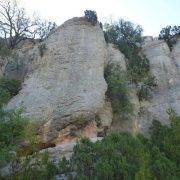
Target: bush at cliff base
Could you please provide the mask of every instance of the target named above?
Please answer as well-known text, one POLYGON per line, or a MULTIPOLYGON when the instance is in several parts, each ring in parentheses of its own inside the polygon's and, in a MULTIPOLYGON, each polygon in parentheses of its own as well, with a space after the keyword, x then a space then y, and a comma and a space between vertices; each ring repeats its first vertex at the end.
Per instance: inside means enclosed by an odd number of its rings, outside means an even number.
MULTIPOLYGON (((68 177, 72 177, 72 172, 75 172, 76 176, 75 179, 108 179, 133 179, 137 180, 144 179, 159 179, 161 180, 180 179, 180 147, 180 118, 172 109, 168 110, 171 123, 171 126, 162 125, 159 121, 154 120, 150 130, 150 138, 146 138, 142 135, 133 135, 129 133, 112 133, 105 136, 102 141, 98 141, 93 143, 88 139, 82 139, 74 148, 74 152, 72 158, 69 160, 63 158, 57 166, 53 165, 49 159, 48 154, 40 155, 35 151, 31 156, 26 156, 20 170, 5 179, 11 178, 16 179, 38 179, 53 179, 56 174, 64 174, 68 177), (34 165, 31 164, 31 158, 35 158, 34 165)), ((28 121, 21 116, 21 110, 11 111, 6 112, 1 109, 0 114, 0 163, 1 167, 12 161, 20 161, 19 157, 15 156, 18 152, 19 149, 18 142, 26 139, 28 121)))
POLYGON ((92 143, 89 139, 82 139, 74 148, 74 153, 70 161, 63 160, 63 165, 64 173, 68 173, 69 170, 77 172, 77 179, 103 179, 107 180, 112 179, 134 179, 138 180, 143 179, 143 180, 154 179, 163 180, 180 179, 180 118, 171 110, 170 113, 171 126, 162 125, 158 120, 154 120, 152 126, 150 130, 151 137, 148 139, 141 135, 134 136, 128 133, 113 133, 108 135, 101 141, 97 141, 96 143, 92 143))

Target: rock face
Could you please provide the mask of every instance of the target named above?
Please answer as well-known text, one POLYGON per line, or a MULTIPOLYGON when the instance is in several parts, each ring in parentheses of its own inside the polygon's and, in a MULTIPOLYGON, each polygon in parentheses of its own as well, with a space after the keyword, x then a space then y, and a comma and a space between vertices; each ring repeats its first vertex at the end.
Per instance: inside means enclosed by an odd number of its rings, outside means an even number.
POLYGON ((152 75, 154 75, 157 80, 157 82, 158 86, 156 88, 153 92, 153 97, 151 101, 149 102, 144 102, 142 105, 144 109, 144 113, 143 117, 139 119, 139 128, 141 132, 147 133, 150 125, 153 119, 157 119, 159 120, 164 124, 169 124, 168 117, 168 115, 166 111, 168 108, 173 108, 179 115, 180 111, 180 70, 179 66, 180 58, 180 39, 178 39, 177 43, 174 47, 173 51, 171 53, 167 45, 164 41, 156 40, 150 40, 146 42, 143 48, 144 52, 149 60, 150 64, 150 67, 152 75))
MULTIPOLYGON (((5 62, 4 67, 3 66, 0 70, 0 76, 3 74, 11 78, 19 79, 23 81, 27 74, 32 73, 33 69, 32 66, 33 68, 34 61, 36 61, 40 55, 40 53, 38 45, 38 40, 31 40, 29 39, 22 42, 12 51, 10 55, 6 57, 7 65, 5 62), (3 72, 1 71, 3 68, 3 72)), ((0 60, 1 62, 1 58, 0 56, 0 60)))
POLYGON ((134 116, 129 120, 114 120, 112 124, 111 131, 129 131, 133 133, 137 133, 140 132, 144 134, 148 134, 150 125, 151 125, 153 119, 157 119, 164 124, 168 124, 170 123, 168 119, 169 117, 167 113, 167 109, 172 108, 176 111, 176 113, 180 114, 180 37, 178 40, 171 53, 169 48, 165 42, 161 40, 155 39, 151 37, 146 37, 143 47, 143 51, 149 60, 151 74, 154 75, 157 81, 157 87, 152 91, 153 97, 150 102, 146 101, 139 103, 136 93, 137 91, 135 86, 130 86, 131 91, 131 95, 130 100, 134 107, 134 116))
POLYGON ((115 48, 113 44, 107 44, 107 56, 105 64, 107 65, 112 63, 114 64, 118 64, 121 68, 122 71, 126 71, 127 70, 126 65, 126 60, 124 54, 123 54, 116 48, 115 48))
POLYGON ((102 128, 108 128, 113 124, 113 130, 118 130, 147 133, 150 125, 153 119, 158 119, 162 122, 168 124, 168 117, 166 110, 171 107, 180 113, 180 38, 171 53, 166 43, 150 37, 146 38, 143 46, 143 50, 149 60, 152 75, 156 77, 158 85, 154 90, 151 102, 144 102, 140 104, 136 95, 136 88, 134 84, 129 86, 132 90, 130 99, 135 108, 135 116, 130 120, 117 122, 112 122, 113 118, 112 114, 111 103, 106 101, 105 96, 107 85, 104 78, 104 69, 107 65, 112 63, 119 64, 124 72, 127 70, 125 57, 118 49, 114 48, 112 44, 106 44, 102 30, 99 25, 93 26, 83 18, 74 18, 67 21, 59 27, 42 43, 37 43, 33 46, 27 48, 23 47, 18 54, 22 57, 27 57, 28 67, 27 74, 22 89, 18 95, 14 97, 8 105, 8 108, 23 106, 25 110, 24 115, 41 123, 40 135, 43 142, 47 143, 60 144, 67 143, 82 136, 87 136, 95 139, 99 131, 98 122, 99 120, 102 128), (144 111, 138 116, 140 106, 144 111), (28 57, 32 58, 32 64, 28 57))
POLYGON ((103 76, 105 59, 106 57, 106 45, 102 31, 98 24, 93 26, 83 18, 74 18, 69 20, 62 25, 44 42, 45 44, 43 48, 43 56, 38 58, 34 66, 33 73, 29 74, 25 81, 21 92, 15 97, 11 101, 8 106, 9 108, 22 105, 24 107, 25 111, 24 115, 31 118, 44 123, 44 141, 51 141, 58 136, 59 131, 64 128, 78 116, 88 116, 89 121, 94 119, 93 115, 103 108, 105 99, 105 94, 107 86, 103 76))

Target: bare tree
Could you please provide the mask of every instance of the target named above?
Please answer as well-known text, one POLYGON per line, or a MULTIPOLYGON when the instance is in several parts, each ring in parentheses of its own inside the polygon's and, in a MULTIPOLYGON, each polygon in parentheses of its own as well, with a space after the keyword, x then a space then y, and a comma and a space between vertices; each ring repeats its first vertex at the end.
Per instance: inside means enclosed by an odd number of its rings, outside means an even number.
POLYGON ((34 38, 36 33, 35 28, 36 24, 37 25, 35 20, 33 21, 27 16, 24 9, 19 7, 18 6, 16 1, 10 0, 2 0, 4 1, 0 1, 0 34, 4 39, 6 46, 13 48, 21 41, 27 38, 34 38))
POLYGON ((39 39, 40 37, 40 40, 43 40, 49 36, 49 35, 57 26, 55 22, 51 22, 44 20, 44 21, 38 18, 36 21, 37 25, 36 33, 36 37, 37 35, 39 39))
POLYGON ((0 0, 0 37, 2 37, 6 46, 10 48, 14 48, 18 43, 25 39, 30 38, 34 39, 35 38, 39 38, 42 40, 46 38, 52 29, 56 28, 57 26, 54 22, 50 22, 39 19, 41 18, 35 17, 32 19, 28 17, 24 9, 24 8, 19 7, 16 1, 17 0, 0 0))

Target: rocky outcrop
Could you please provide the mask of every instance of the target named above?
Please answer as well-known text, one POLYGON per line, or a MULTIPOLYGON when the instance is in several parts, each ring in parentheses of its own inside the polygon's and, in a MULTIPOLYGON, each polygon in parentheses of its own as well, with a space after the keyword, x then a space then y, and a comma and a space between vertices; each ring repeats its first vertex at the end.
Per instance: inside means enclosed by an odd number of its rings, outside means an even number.
POLYGON ((23 106, 25 111, 24 115, 44 124, 41 133, 44 142, 51 142, 59 136, 59 132, 70 124, 75 124, 82 115, 84 121, 88 120, 88 122, 95 120, 95 114, 103 108, 105 101, 105 94, 107 86, 103 76, 104 70, 104 66, 106 55, 106 45, 102 31, 98 24, 93 26, 83 18, 74 18, 69 20, 59 27, 56 30, 43 44, 43 55, 38 57, 33 67, 32 73, 27 76, 24 82, 21 92, 15 97, 11 101, 8 106, 9 108, 14 107, 23 106))
POLYGON ((125 54, 122 54, 116 47, 115 48, 113 44, 107 44, 107 56, 106 60, 105 65, 112 64, 118 64, 121 68, 122 71, 126 71, 127 70, 126 65, 126 59, 124 55, 125 54))
POLYGON ((133 133, 138 133, 140 132, 147 135, 149 131, 149 128, 151 124, 153 119, 156 119, 160 121, 164 124, 169 124, 169 117, 167 113, 167 109, 172 108, 180 115, 180 68, 179 64, 180 60, 180 38, 179 38, 171 53, 168 46, 163 40, 159 40, 156 38, 146 37, 144 41, 143 50, 144 53, 147 57, 149 61, 151 74, 156 77, 157 85, 152 92, 152 100, 148 101, 139 102, 137 96, 137 91, 136 87, 132 84, 130 86, 131 93, 130 96, 130 100, 133 105, 134 109, 134 113, 132 117, 128 120, 121 120, 114 118, 111 128, 111 131, 129 131, 133 133))
POLYGON ((22 90, 16 97, 14 97, 8 105, 8 109, 20 106, 24 107, 24 115, 33 119, 40 123, 41 127, 39 132, 42 142, 47 143, 52 143, 57 145, 76 140, 80 137, 85 136, 95 139, 99 132, 111 127, 112 130, 130 131, 136 133, 140 132, 147 133, 150 125, 153 119, 158 119, 165 124, 169 123, 166 110, 171 107, 175 109, 179 114, 180 110, 180 38, 171 53, 166 43, 148 36, 144 41, 143 50, 149 60, 150 64, 151 73, 156 77, 158 86, 153 91, 153 99, 149 102, 143 102, 140 104, 136 95, 136 87, 132 84, 129 85, 131 92, 130 99, 134 107, 134 116, 129 120, 120 121, 113 119, 111 104, 105 98, 105 94, 107 89, 107 85, 104 78, 104 68, 109 64, 114 63, 120 65, 123 72, 127 70, 125 56, 111 44, 106 44, 102 30, 99 25, 93 26, 83 18, 74 18, 67 21, 59 27, 43 42, 25 46, 18 50, 19 56, 27 60, 28 68, 22 90))
POLYGON ((169 124, 167 110, 169 108, 173 108, 178 113, 180 113, 180 80, 178 62, 180 62, 180 55, 179 57, 180 51, 179 52, 180 39, 174 47, 173 51, 171 53, 167 45, 164 41, 160 40, 156 40, 150 39, 152 40, 147 41, 143 47, 144 52, 149 60, 150 64, 150 68, 152 75, 154 75, 157 81, 158 86, 154 89, 153 93, 153 97, 150 102, 143 102, 141 105, 143 109, 143 115, 138 121, 140 131, 146 133, 148 132, 148 129, 153 119, 156 119, 160 121, 164 124, 169 124))
MULTIPOLYGON (((0 76, 3 74, 8 77, 21 80, 23 81, 25 77, 33 71, 33 65, 35 61, 39 58, 40 54, 39 45, 40 47, 38 40, 27 39, 27 40, 21 42, 15 49, 10 51, 10 55, 9 53, 6 58, 5 57, 6 62, 0 69, 0 76), (3 72, 1 71, 2 69, 3 71, 3 72)), ((1 58, 0 56, 0 60, 1 62, 1 58)))

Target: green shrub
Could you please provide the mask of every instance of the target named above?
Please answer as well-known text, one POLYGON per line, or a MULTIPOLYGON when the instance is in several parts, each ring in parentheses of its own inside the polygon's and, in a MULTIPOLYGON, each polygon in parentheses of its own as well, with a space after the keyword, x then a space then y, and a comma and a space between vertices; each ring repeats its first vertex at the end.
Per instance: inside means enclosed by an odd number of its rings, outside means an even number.
POLYGON ((90 22, 94 27, 96 24, 98 19, 97 16, 96 12, 91 10, 86 10, 84 11, 85 17, 89 23, 90 22))
POLYGON ((137 94, 139 101, 141 101, 146 100, 146 101, 151 99, 152 97, 150 89, 146 86, 142 85, 141 85, 138 90, 137 93, 137 94))
POLYGON ((18 93, 21 87, 21 81, 13 79, 12 79, 5 77, 1 77, 0 80, 0 108, 9 101, 12 97, 18 93))
MULTIPOLYGON (((36 126, 37 127, 36 123, 32 122, 28 119, 22 116, 22 109, 12 110, 6 111, 0 108, 0 168, 4 167, 11 162, 13 173, 4 179, 8 179, 23 180, 35 179, 39 180, 40 179, 44 180, 45 179, 49 180, 49 179, 53 178, 56 173, 57 173, 57 169, 55 165, 51 163, 47 152, 40 154, 36 153, 38 145, 37 136, 36 126), (23 145, 21 144, 27 143, 28 147, 28 152, 23 145), (17 172, 17 166, 19 170, 17 172)), ((0 177, 1 179, 1 174, 0 177)))
POLYGON ((180 165, 179 167, 180 161, 180 116, 176 116, 178 115, 171 109, 168 109, 169 118, 171 122, 171 126, 163 125, 158 121, 154 120, 151 128, 150 129, 151 139, 150 137, 151 142, 151 146, 148 147, 151 151, 151 157, 152 161, 151 165, 152 167, 152 171, 158 179, 178 179, 179 176, 180 178, 180 165))
POLYGON ((154 147, 153 145, 151 152, 151 169, 153 174, 156 178, 157 179, 164 179, 168 180, 173 179, 178 179, 178 173, 176 163, 167 158, 164 153, 160 151, 158 147, 154 147))
POLYGON ((137 92, 137 95, 140 102, 144 100, 146 100, 146 101, 151 99, 152 97, 152 92, 151 94, 153 87, 155 87, 157 85, 155 79, 155 77, 154 76, 150 76, 150 75, 146 78, 145 78, 143 82, 139 84, 137 92))
POLYGON ((168 110, 170 117, 171 122, 172 122, 170 127, 163 125, 158 121, 154 121, 150 130, 151 138, 146 138, 140 134, 136 136, 128 133, 115 133, 109 134, 104 137, 102 141, 98 141, 93 143, 88 139, 82 139, 74 148, 74 152, 72 157, 69 161, 64 158, 61 163, 62 170, 59 172, 68 174, 74 170, 77 174, 76 179, 89 179, 87 180, 96 179, 103 179, 107 180, 112 179, 133 179, 138 180, 145 179, 150 180, 157 179, 161 180, 180 179, 180 174, 179 157, 180 153, 179 149, 180 145, 180 138, 179 134, 180 126, 180 118, 173 110, 168 110))
POLYGON ((121 19, 119 22, 112 24, 105 24, 104 28, 105 30, 105 36, 108 43, 113 43, 121 52, 125 54, 126 58, 128 58, 128 63, 127 61, 128 67, 128 71, 129 69, 132 79, 136 81, 135 77, 136 78, 138 79, 140 77, 136 77, 133 75, 139 76, 143 73, 145 73, 149 67, 147 59, 143 56, 140 55, 140 50, 141 50, 139 46, 142 41, 142 29, 140 26, 136 26, 132 23, 121 19))
POLYGON ((48 152, 45 152, 41 154, 36 153, 32 155, 34 156, 27 156, 23 161, 21 164, 21 169, 17 172, 12 175, 11 174, 11 179, 20 180, 49 180, 54 179, 55 176, 57 172, 57 169, 55 165, 50 161, 49 154, 48 152))
POLYGON ((20 147, 18 146, 18 142, 22 141, 24 139, 25 133, 25 128, 28 123, 28 121, 27 119, 22 117, 21 114, 22 110, 20 109, 8 111, 3 111, 5 110, 0 109, 0 150, 1 148, 0 155, 1 159, 0 160, 0 166, 2 166, 6 164, 9 160, 12 160, 11 156, 13 155, 9 152, 13 151, 16 152, 20 147), (3 156, 3 160, 2 158, 3 156))
POLYGON ((142 52, 141 50, 142 36, 143 29, 138 25, 137 26, 130 22, 121 19, 117 22, 112 24, 105 24, 104 27, 104 34, 106 42, 111 43, 112 43, 126 56, 127 60, 127 64, 128 74, 131 81, 137 84, 137 83, 145 81, 143 80, 148 77, 150 73, 150 68, 149 61, 146 57, 142 52))
POLYGON ((21 88, 21 81, 19 80, 9 78, 5 77, 1 77, 0 80, 0 88, 5 90, 9 92, 11 96, 12 97, 18 94, 18 93, 21 88))
POLYGON ((105 24, 104 27, 104 36, 107 43, 112 43, 124 54, 127 59, 127 74, 131 82, 135 83, 138 87, 137 94, 140 102, 141 101, 146 100, 150 100, 152 97, 151 91, 155 83, 155 79, 150 74, 150 68, 149 61, 146 56, 142 53, 142 47, 141 49, 143 37, 142 36, 143 29, 138 25, 137 26, 132 23, 121 19, 117 22, 110 24, 105 24))
POLYGON ((69 173, 71 169, 70 165, 70 161, 68 160, 64 157, 59 161, 58 168, 58 172, 62 174, 68 174, 69 173))
POLYGON ((69 161, 65 157, 61 159, 57 168, 50 160, 48 152, 41 154, 34 152, 31 156, 27 156, 24 158, 19 159, 13 151, 16 152, 18 148, 18 141, 26 138, 25 128, 26 124, 20 115, 22 111, 12 111, 6 112, 2 110, 0 112, 1 121, 0 128, 0 161, 1 165, 5 165, 9 161, 15 160, 22 163, 18 172, 14 172, 9 179, 25 180, 34 179, 40 180, 53 179, 56 174, 64 174, 70 178, 73 171, 76 175, 75 179, 85 179, 89 180, 94 179, 108 179, 133 179, 138 180, 142 179, 153 180, 153 179, 166 180, 174 179, 175 180, 180 178, 180 168, 179 164, 180 156, 180 117, 171 109, 167 110, 171 122, 171 126, 162 125, 159 121, 154 121, 150 130, 150 137, 146 138, 140 134, 136 136, 128 133, 112 133, 107 135, 100 141, 94 143, 87 139, 83 139, 74 147, 72 156, 69 161), (13 118, 12 123, 8 122, 10 117, 13 118))
POLYGON ((8 102, 11 97, 10 93, 8 93, 10 92, 4 89, 0 88, 0 108, 5 104, 8 102))
POLYGON ((129 91, 127 77, 126 73, 122 71, 120 66, 114 64, 110 64, 106 67, 104 76, 108 86, 107 95, 108 98, 110 98, 113 110, 114 113, 117 114, 129 113, 131 114, 133 110, 132 104, 130 103, 129 96, 129 91))
POLYGON ((165 125, 161 125, 158 121, 154 121, 152 126, 151 129, 151 137, 152 143, 156 145, 166 156, 167 157, 175 162, 180 163, 180 131, 179 133, 180 127, 180 117, 176 116, 171 120, 171 128, 165 125))
POLYGON ((171 51, 172 51, 173 46, 176 42, 178 34, 179 36, 180 34, 180 26, 178 26, 170 27, 172 26, 168 26, 164 28, 160 31, 159 38, 159 39, 163 39, 168 45, 171 51))
POLYGON ((133 179, 138 171, 140 166, 140 161, 139 161, 142 147, 140 141, 136 138, 131 135, 126 133, 120 134, 111 134, 107 136, 100 142, 92 143, 88 139, 84 139, 78 144, 74 148, 74 154, 72 158, 72 165, 77 173, 77 178, 82 177, 85 179, 133 179))

